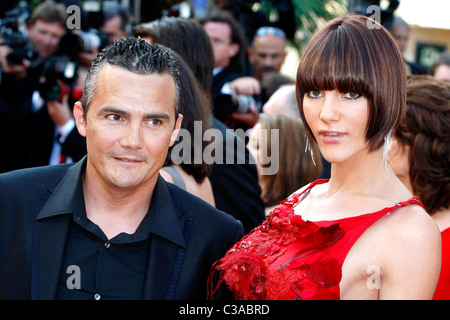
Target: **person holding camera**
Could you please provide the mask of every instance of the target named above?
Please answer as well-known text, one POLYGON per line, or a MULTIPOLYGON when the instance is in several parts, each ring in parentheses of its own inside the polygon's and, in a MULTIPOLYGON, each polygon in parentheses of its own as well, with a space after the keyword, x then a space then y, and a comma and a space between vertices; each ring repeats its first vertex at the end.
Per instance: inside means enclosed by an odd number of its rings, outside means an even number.
MULTIPOLYGON (((30 59, 29 55, 21 56, 18 50, 7 45, 0 45, 0 61, 1 69, 0 92, 0 114, 1 118, 0 133, 6 138, 4 147, 8 154, 0 160, 0 173, 22 168, 75 161, 85 155, 86 151, 85 140, 76 131, 71 109, 68 102, 70 90, 66 84, 55 76, 61 64, 67 65, 63 74, 72 73, 72 77, 76 78, 74 63, 62 59, 54 59, 60 48, 61 41, 67 31, 66 24, 67 18, 66 7, 62 4, 58 4, 52 1, 45 1, 34 9, 28 21, 26 40, 34 53, 30 59)), ((0 41, 7 44, 4 37, 0 41)))
MULTIPOLYGON (((245 130, 252 127, 258 121, 259 115, 259 111, 256 106, 256 102, 253 96, 249 94, 241 94, 238 87, 233 87, 232 84, 236 79, 247 79, 247 77, 243 78, 242 67, 245 56, 246 46, 245 35, 241 27, 235 19, 229 14, 225 12, 221 12, 208 16, 201 20, 203 26, 210 39, 214 54, 214 64, 212 88, 213 111, 215 116, 226 125, 232 129, 241 128, 245 130)), ((259 90, 259 84, 254 78, 255 85, 259 90)))

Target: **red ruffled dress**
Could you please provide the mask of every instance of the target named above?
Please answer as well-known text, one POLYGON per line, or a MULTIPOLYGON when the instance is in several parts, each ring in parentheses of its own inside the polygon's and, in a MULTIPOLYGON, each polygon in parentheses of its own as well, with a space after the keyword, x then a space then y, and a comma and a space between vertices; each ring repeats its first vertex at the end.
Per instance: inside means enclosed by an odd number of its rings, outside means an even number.
POLYGON ((225 256, 213 265, 209 279, 209 297, 211 298, 220 285, 224 280, 237 299, 250 300, 278 300, 309 299, 313 300, 340 299, 340 292, 339 285, 342 275, 342 266, 350 249, 363 232, 380 218, 397 208, 412 204, 423 206, 415 197, 379 211, 352 217, 329 221, 304 221, 300 215, 295 215, 293 207, 302 195, 316 185, 327 182, 327 179, 320 179, 310 184, 304 191, 292 195, 278 205, 261 225, 243 238, 230 249, 225 256), (213 277, 219 276, 217 283, 213 285, 213 277))

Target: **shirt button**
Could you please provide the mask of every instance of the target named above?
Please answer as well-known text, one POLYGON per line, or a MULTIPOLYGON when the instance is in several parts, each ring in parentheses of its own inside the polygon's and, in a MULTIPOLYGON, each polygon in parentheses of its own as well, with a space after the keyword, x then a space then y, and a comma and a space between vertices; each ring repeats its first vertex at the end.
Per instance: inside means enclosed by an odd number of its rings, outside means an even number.
POLYGON ((101 295, 97 293, 94 295, 94 299, 96 300, 100 300, 101 299, 101 295))
POLYGON ((109 242, 105 242, 104 245, 105 248, 109 248, 110 247, 110 243, 109 242))

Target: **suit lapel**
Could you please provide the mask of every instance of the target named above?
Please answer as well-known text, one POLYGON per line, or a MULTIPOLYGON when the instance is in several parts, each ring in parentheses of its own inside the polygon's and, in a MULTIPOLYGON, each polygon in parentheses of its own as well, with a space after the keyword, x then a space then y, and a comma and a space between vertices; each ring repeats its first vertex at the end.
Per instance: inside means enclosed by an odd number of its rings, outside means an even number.
POLYGON ((150 247, 145 285, 143 295, 143 299, 158 300, 172 299, 175 291, 184 258, 185 248, 188 238, 186 216, 171 195, 166 183, 160 177, 152 197, 152 202, 150 211, 152 222, 152 227, 150 235, 150 247))
POLYGON ((172 276, 178 255, 182 249, 177 245, 165 239, 155 235, 151 235, 151 240, 148 261, 148 265, 143 295, 143 299, 148 300, 166 300, 168 297, 169 290, 174 281, 172 280, 172 276))
POLYGON ((80 162, 68 169, 67 173, 51 187, 42 187, 41 192, 40 207, 42 208, 37 216, 35 226, 32 260, 32 298, 46 300, 56 299, 60 279, 62 270, 61 269, 63 263, 65 246, 74 207, 75 199, 78 188, 76 187, 80 181, 84 160, 80 162))
POLYGON ((64 249, 72 215, 60 215, 44 221, 38 222, 40 225, 38 253, 38 282, 37 299, 42 300, 51 300, 56 299, 61 272, 61 269, 64 257, 64 249))

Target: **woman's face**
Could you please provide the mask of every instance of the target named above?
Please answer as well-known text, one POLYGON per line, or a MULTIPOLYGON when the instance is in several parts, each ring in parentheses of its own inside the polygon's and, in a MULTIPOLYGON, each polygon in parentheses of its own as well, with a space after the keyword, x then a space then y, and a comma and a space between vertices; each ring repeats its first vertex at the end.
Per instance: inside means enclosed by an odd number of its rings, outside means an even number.
POLYGON ((305 94, 303 100, 303 111, 307 122, 310 128, 313 133, 322 154, 326 160, 332 163, 341 162, 367 152, 369 147, 365 139, 365 134, 369 113, 368 101, 365 97, 355 93, 342 93, 337 90, 330 91, 310 91, 305 94))

